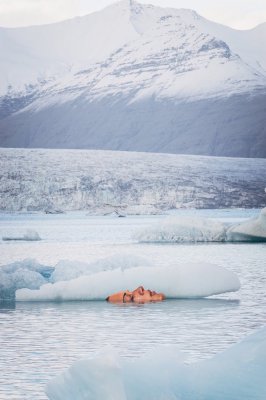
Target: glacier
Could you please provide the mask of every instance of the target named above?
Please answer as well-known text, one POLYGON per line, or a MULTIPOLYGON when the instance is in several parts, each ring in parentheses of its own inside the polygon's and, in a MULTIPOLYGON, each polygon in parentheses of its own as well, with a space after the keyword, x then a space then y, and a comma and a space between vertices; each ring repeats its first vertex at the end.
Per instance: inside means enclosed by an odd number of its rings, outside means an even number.
POLYGON ((122 215, 151 214, 160 214, 172 209, 187 208, 265 208, 265 181, 266 159, 249 159, 142 153, 87 150, 51 150, 29 149, 1 149, 0 151, 0 210, 6 212, 51 212, 51 210, 71 211, 78 210, 87 210, 89 214, 103 215, 115 212, 122 215))
POLYGON ((266 208, 261 210, 261 211, 259 216, 236 224, 228 223, 224 223, 207 218, 189 217, 177 217, 173 216, 163 219, 160 223, 135 233, 134 238, 140 242, 151 243, 181 243, 186 242, 190 243, 203 242, 262 242, 266 241, 266 208))
POLYGON ((266 30, 265 23, 249 31, 239 31, 208 21, 192 10, 162 8, 123 0, 99 12, 83 17, 44 26, 13 29, 0 28, 1 55, 0 70, 2 78, 0 85, 0 147, 58 148, 77 148, 117 150, 241 157, 265 157, 265 139, 266 59, 264 49, 266 30), (119 27, 114 21, 120 20, 119 27))
POLYGON ((66 371, 48 383, 46 387, 46 394, 50 400, 91 400, 136 400, 144 398, 176 400, 180 399, 185 400, 197 399, 202 400, 241 400, 245 399, 264 400, 266 396, 265 375, 266 361, 266 327, 248 336, 241 342, 234 345, 222 353, 216 355, 212 358, 194 363, 186 364, 184 355, 174 347, 162 347, 134 360, 122 360, 111 348, 107 348, 94 359, 77 361, 66 371))

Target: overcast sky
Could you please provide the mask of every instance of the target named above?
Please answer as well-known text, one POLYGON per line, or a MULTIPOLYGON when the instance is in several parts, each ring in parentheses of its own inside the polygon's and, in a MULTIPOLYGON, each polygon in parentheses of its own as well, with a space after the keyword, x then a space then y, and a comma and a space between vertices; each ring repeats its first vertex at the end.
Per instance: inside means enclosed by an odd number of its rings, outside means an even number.
MULTIPOLYGON (((98 10, 116 1, 112 0, 0 0, 0 26, 10 26, 10 27, 49 23, 64 20, 79 15, 85 15, 98 10)), ((262 22, 266 22, 266 0, 170 0, 139 0, 140 3, 148 3, 164 7, 189 8, 196 10, 201 15, 209 19, 232 27, 238 29, 250 29, 262 22)))

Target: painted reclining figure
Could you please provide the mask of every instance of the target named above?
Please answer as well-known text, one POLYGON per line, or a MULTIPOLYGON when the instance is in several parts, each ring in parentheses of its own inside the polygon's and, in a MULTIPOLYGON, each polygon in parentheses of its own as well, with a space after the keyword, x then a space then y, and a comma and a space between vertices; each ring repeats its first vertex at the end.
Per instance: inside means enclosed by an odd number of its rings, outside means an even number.
POLYGON ((162 293, 158 293, 154 291, 144 289, 143 285, 138 287, 138 288, 132 291, 127 290, 116 293, 111 295, 106 298, 106 301, 113 303, 139 303, 156 302, 165 300, 165 295, 162 293))

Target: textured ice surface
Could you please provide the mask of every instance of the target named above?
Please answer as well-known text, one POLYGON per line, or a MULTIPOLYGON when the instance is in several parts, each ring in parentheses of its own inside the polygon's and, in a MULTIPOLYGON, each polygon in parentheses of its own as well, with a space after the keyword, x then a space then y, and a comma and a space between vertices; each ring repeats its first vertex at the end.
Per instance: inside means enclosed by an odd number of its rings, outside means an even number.
POLYGON ((27 230, 26 233, 20 236, 4 236, 2 239, 5 241, 19 240, 28 241, 37 241, 41 240, 40 236, 39 236, 38 232, 37 232, 33 230, 27 230))
POLYGON ((23 289, 17 290, 15 298, 19 301, 53 301, 86 300, 103 300, 112 293, 122 290, 128 289, 132 290, 140 285, 165 293, 167 298, 198 298, 233 291, 237 291, 240 287, 240 283, 238 277, 232 272, 213 264, 203 263, 178 265, 166 267, 136 266, 125 269, 118 268, 106 270, 88 275, 83 275, 77 278, 68 281, 64 280, 53 284, 49 283, 41 286, 39 290, 23 289))
POLYGON ((193 242, 236 242, 241 241, 245 242, 256 241, 266 241, 266 209, 264 208, 258 217, 236 224, 227 224, 206 218, 190 217, 169 217, 160 223, 137 233, 136 232, 135 238, 141 242, 149 242, 153 243, 160 242, 172 243, 193 242))
POLYGON ((118 212, 128 215, 161 213, 165 210, 184 208, 259 208, 265 206, 265 181, 266 159, 241 159, 160 154, 83 150, 0 149, 0 168, 1 174, 0 197, 0 210, 9 211, 43 211, 54 209, 65 211, 76 210, 87 210, 92 214, 107 214, 118 212))
POLYGON ((265 374, 266 362, 266 328, 263 329, 248 337, 240 343, 233 346, 223 353, 216 355, 211 359, 191 364, 184 364, 182 355, 173 348, 162 348, 133 361, 120 360, 111 350, 106 349, 105 353, 92 360, 84 360, 76 362, 64 373, 50 382, 45 389, 50 400, 134 400, 150 398, 154 400, 192 400, 196 399, 203 400, 265 400, 266 396, 265 374))

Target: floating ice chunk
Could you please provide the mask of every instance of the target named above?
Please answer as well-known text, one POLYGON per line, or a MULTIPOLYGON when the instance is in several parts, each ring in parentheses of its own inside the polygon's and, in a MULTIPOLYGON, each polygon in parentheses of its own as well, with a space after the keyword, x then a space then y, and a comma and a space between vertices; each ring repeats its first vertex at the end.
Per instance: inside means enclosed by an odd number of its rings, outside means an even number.
POLYGON ((227 241, 266 241, 266 208, 264 208, 258 217, 239 224, 233 226, 229 228, 226 235, 227 237, 227 241))
POLYGON ((33 231, 35 230, 28 229, 24 235, 20 236, 4 236, 2 239, 5 241, 13 241, 11 240, 17 241, 21 240, 26 241, 37 241, 41 240, 41 238, 38 233, 39 232, 33 231))
POLYGON ((237 291, 240 287, 240 283, 238 278, 234 273, 216 265, 210 264, 189 264, 165 267, 141 267, 129 268, 123 271, 119 268, 112 270, 98 272, 88 276, 84 276, 68 281, 63 281, 52 284, 51 283, 43 285, 39 290, 21 289, 16 292, 16 299, 19 301, 42 301, 73 300, 103 300, 110 294, 120 290, 133 289, 141 284, 157 291, 165 293, 167 298, 198 298, 233 291, 237 291))
POLYGON ((215 356, 211 359, 191 364, 184 364, 178 352, 172 347, 167 351, 155 351, 154 353, 132 361, 120 359, 110 351, 94 360, 85 360, 76 362, 71 368, 58 377, 49 382, 46 388, 46 392, 50 400, 129 400, 148 399, 159 400, 163 399, 172 400, 189 400, 193 399, 216 400, 265 400, 266 396, 265 374, 266 362, 266 328, 263 329, 248 337, 240 343, 233 346, 226 351, 215 356))
POLYGON ((226 225, 210 219, 193 217, 167 217, 160 225, 156 225, 136 234, 136 239, 141 242, 174 242, 178 243, 183 242, 221 242, 225 241, 226 233, 226 225))
POLYGON ((53 382, 47 386, 47 393, 50 399, 69 399, 73 400, 80 399, 99 399, 103 400, 107 399, 112 400, 126 400, 126 396, 121 376, 120 361, 116 353, 110 349, 106 349, 104 353, 94 360, 82 360, 73 364, 73 366, 64 374, 60 376, 53 382))
POLYGON ((206 218, 190 217, 173 217, 164 219, 160 225, 155 225, 135 234, 135 239, 141 242, 161 242, 172 243, 195 242, 223 242, 254 241, 258 242, 262 241, 266 241, 266 208, 264 208, 258 218, 251 219, 242 223, 231 225, 226 224, 206 218))
POLYGON ((124 254, 98 260, 92 263, 84 263, 76 261, 68 261, 70 260, 61 261, 54 266, 56 267, 45 266, 32 259, 28 259, 0 267, 0 299, 10 299, 15 298, 15 290, 22 288, 37 289, 42 285, 49 282, 53 283, 61 281, 68 281, 81 276, 91 275, 101 271, 112 270, 118 268, 122 271, 123 270, 136 267, 141 265, 152 266, 152 264, 145 258, 129 254, 124 254))
POLYGON ((26 260, 18 262, 3 266, 0 269, 0 299, 14 299, 16 290, 22 288, 38 289, 42 285, 46 283, 52 272, 53 268, 42 265, 31 259, 26 259, 26 260))

